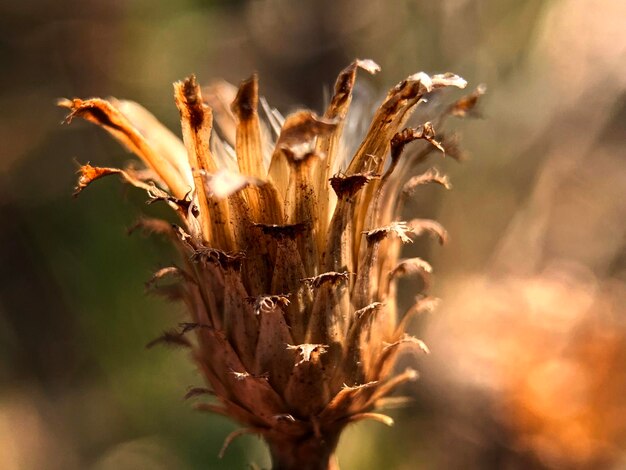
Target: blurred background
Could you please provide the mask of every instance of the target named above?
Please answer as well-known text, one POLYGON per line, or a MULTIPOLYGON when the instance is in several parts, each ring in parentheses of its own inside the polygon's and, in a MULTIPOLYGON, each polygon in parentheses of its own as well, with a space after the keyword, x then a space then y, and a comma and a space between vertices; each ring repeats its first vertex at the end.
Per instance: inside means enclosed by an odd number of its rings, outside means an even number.
MULTIPOLYGON (((473 85, 488 84, 479 119, 458 124, 469 159, 461 164, 449 159, 433 162, 451 176, 454 191, 425 187, 407 210, 407 217, 436 217, 451 233, 451 242, 442 248, 427 240, 413 244, 408 252, 430 259, 435 269, 433 294, 443 299, 440 309, 415 321, 415 333, 428 342, 433 354, 416 360, 422 378, 403 392, 416 398, 408 408, 391 411, 397 426, 383 430, 378 423, 354 425, 341 439, 339 457, 344 469, 626 469, 626 29, 626 3, 619 0, 326 0, 310 1, 108 0, 0 2, 0 456, 1 469, 231 469, 269 466, 266 450, 256 437, 242 437, 218 460, 222 440, 236 425, 220 417, 196 412, 182 398, 188 385, 202 384, 182 351, 144 348, 151 339, 180 320, 181 308, 145 294, 144 283, 155 269, 170 264, 175 257, 162 240, 125 235, 140 214, 159 214, 162 208, 144 205, 144 196, 107 178, 73 201, 76 161, 116 167, 131 157, 99 129, 84 123, 60 126, 65 112, 55 107, 57 97, 115 96, 139 101, 172 129, 179 129, 170 84, 194 72, 203 84, 220 77, 236 83, 258 70, 263 94, 284 113, 304 105, 322 112, 324 90, 330 89, 339 70, 356 57, 373 59, 383 67, 380 75, 360 79, 359 94, 377 101, 388 88, 415 71, 459 73, 473 85)), ((407 283, 402 301, 408 306, 415 293, 407 283)))

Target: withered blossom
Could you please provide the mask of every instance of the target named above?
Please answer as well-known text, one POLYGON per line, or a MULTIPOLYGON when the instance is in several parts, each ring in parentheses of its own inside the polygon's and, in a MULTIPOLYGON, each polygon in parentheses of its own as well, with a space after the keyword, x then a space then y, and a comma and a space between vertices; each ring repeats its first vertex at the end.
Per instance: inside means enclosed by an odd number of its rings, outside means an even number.
POLYGON ((433 309, 437 301, 420 293, 409 313, 398 315, 396 301, 397 279, 414 273, 427 280, 433 268, 420 258, 399 259, 402 244, 422 233, 432 233, 443 243, 448 235, 436 221, 420 219, 400 221, 403 206, 419 185, 433 182, 449 188, 448 180, 434 168, 414 177, 417 165, 433 152, 446 152, 453 139, 434 134, 448 115, 467 115, 482 90, 458 101, 434 119, 415 128, 404 128, 413 110, 440 89, 451 86, 464 88, 467 82, 455 75, 414 74, 391 89, 374 115, 370 128, 353 157, 347 154, 344 130, 358 68, 374 74, 380 68, 371 60, 355 60, 339 74, 331 101, 322 117, 303 109, 284 118, 259 97, 256 74, 236 89, 223 81, 203 93, 194 76, 174 84, 175 100, 181 116, 182 142, 138 104, 126 101, 94 99, 61 100, 60 105, 71 109, 67 121, 80 117, 100 125, 143 161, 145 171, 82 166, 76 195, 96 179, 113 174, 148 193, 151 202, 162 201, 172 207, 179 218, 176 226, 162 220, 142 219, 137 226, 169 235, 180 252, 181 265, 160 269, 148 285, 164 291, 168 298, 185 302, 190 320, 152 342, 187 347, 206 381, 205 387, 190 388, 186 398, 210 398, 196 407, 227 416, 245 426, 227 438, 226 443, 245 432, 261 435, 268 444, 275 469, 318 469, 337 468, 334 452, 341 432, 349 423, 371 418, 390 426, 392 419, 374 410, 400 385, 418 377, 412 368, 396 375, 393 365, 402 351, 429 352, 425 344, 405 332, 410 316, 433 309), (423 145, 408 151, 406 145, 420 139, 423 145), (213 111, 218 129, 213 128, 213 111))

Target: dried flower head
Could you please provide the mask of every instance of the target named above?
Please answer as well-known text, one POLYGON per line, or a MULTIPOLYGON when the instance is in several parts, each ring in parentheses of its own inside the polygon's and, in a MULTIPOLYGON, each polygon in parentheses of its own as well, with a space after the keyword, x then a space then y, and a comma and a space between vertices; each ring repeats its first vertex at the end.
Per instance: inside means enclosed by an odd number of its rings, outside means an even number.
POLYGON ((401 351, 429 352, 425 344, 404 332, 411 315, 434 307, 435 300, 420 294, 416 304, 399 323, 396 305, 396 284, 399 277, 416 274, 427 279, 433 269, 419 257, 399 261, 401 246, 424 231, 446 241, 446 231, 434 221, 421 219, 405 222, 398 220, 405 202, 420 184, 434 182, 449 187, 447 178, 434 169, 414 178, 415 167, 433 152, 446 152, 447 139, 434 134, 447 116, 468 114, 482 89, 450 106, 434 119, 415 128, 403 128, 413 110, 429 96, 448 85, 463 88, 467 82, 455 75, 414 74, 391 89, 375 114, 366 135, 353 156, 347 155, 344 130, 358 68, 373 74, 380 69, 372 60, 356 60, 339 74, 331 101, 322 117, 303 109, 284 118, 262 100, 263 116, 259 115, 258 80, 254 75, 237 89, 222 82, 203 93, 193 76, 174 85, 175 100, 181 116, 182 142, 139 105, 126 101, 94 99, 61 100, 60 105, 71 109, 67 121, 79 116, 104 128, 144 161, 147 171, 82 166, 76 194, 96 179, 113 174, 148 193, 150 201, 164 201, 178 214, 179 225, 144 218, 139 224, 148 230, 167 233, 181 252, 182 266, 161 269, 149 284, 165 290, 167 297, 185 302, 191 320, 154 341, 189 348, 210 389, 192 388, 188 396, 213 394, 215 402, 198 404, 198 408, 229 416, 245 426, 226 440, 247 432, 258 433, 268 442, 275 468, 322 469, 334 465, 333 453, 341 430, 349 423, 369 418, 391 425, 392 419, 373 411, 397 386, 418 376, 411 368, 396 376, 393 365, 401 351), (407 143, 421 139, 423 146, 404 152, 407 143), (174 278, 174 284, 160 285, 164 277, 174 278), (213 129, 213 111, 218 129, 213 129))

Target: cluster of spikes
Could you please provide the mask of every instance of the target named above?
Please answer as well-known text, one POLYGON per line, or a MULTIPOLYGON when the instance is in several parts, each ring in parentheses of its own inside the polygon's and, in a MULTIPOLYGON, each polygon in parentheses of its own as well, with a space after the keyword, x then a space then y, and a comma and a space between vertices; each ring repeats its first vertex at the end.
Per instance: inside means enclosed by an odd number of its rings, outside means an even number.
POLYGON ((412 316, 434 307, 437 301, 422 291, 409 311, 399 316, 396 304, 397 281, 404 276, 418 276, 427 282, 432 268, 421 258, 400 259, 401 245, 422 234, 431 234, 443 242, 448 238, 442 226, 431 219, 400 220, 403 206, 421 184, 436 183, 448 188, 448 179, 433 168, 416 175, 418 166, 433 152, 457 156, 456 138, 434 133, 448 117, 470 114, 483 91, 482 87, 444 108, 430 121, 413 128, 405 126, 414 109, 445 87, 465 88, 466 81, 453 74, 410 76, 391 89, 375 113, 365 137, 354 154, 349 156, 350 122, 347 118, 357 71, 377 72, 380 67, 370 60, 355 60, 340 73, 323 117, 305 109, 284 117, 258 96, 258 78, 254 76, 237 87, 221 82, 202 90, 193 76, 174 85, 176 104, 181 114, 182 141, 136 103, 111 99, 61 100, 58 104, 71 110, 67 122, 78 116, 101 126, 142 160, 146 167, 123 169, 81 166, 76 194, 101 176, 114 175, 148 193, 149 202, 164 201, 178 214, 177 224, 143 217, 138 224, 149 231, 168 234, 181 253, 181 264, 159 270, 150 284, 186 304, 189 320, 155 341, 188 347, 207 384, 189 390, 188 396, 208 395, 214 397, 196 407, 228 416, 245 426, 226 440, 248 432, 262 435, 269 444, 275 468, 326 468, 331 456, 341 430, 349 423, 370 418, 390 425, 392 419, 375 411, 394 399, 388 396, 400 385, 417 377, 416 370, 394 371, 394 363, 403 351, 429 352, 425 344, 405 332, 412 316))

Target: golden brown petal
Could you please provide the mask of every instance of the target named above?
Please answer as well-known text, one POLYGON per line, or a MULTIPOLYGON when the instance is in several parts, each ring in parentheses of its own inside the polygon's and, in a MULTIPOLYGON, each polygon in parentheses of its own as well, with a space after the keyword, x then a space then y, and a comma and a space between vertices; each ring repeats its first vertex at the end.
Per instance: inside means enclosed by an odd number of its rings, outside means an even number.
POLYGON ((309 150, 313 150, 312 146, 313 140, 317 137, 327 135, 335 130, 337 126, 336 122, 324 118, 320 118, 310 111, 299 111, 288 116, 283 125, 272 156, 268 173, 269 176, 276 186, 280 194, 284 197, 289 181, 289 173, 290 169, 288 160, 284 153, 284 149, 289 149, 298 154, 304 155, 309 150), (302 150, 295 151, 295 148, 301 148, 302 150))
POLYGON ((407 223, 414 235, 418 236, 424 233, 428 233, 433 236, 436 237, 441 245, 447 243, 449 237, 446 229, 438 222, 434 220, 426 219, 413 219, 407 223))
POLYGON ((319 226, 318 247, 320 251, 324 248, 325 235, 330 218, 329 209, 332 195, 329 191, 327 182, 339 153, 339 145, 346 117, 352 98, 352 92, 356 77, 357 70, 361 68, 372 74, 380 71, 380 67, 374 62, 370 60, 361 60, 357 59, 343 70, 338 77, 335 84, 334 95, 323 117, 337 121, 337 127, 330 133, 319 136, 316 143, 316 150, 321 154, 326 156, 315 169, 313 178, 319 200, 319 226))
POLYGON ((182 82, 178 82, 174 84, 176 104, 180 112, 184 143, 187 148, 189 162, 193 174, 200 215, 199 219, 202 227, 202 236, 209 243, 226 250, 234 250, 234 241, 231 227, 228 221, 228 205, 226 201, 209 198, 204 190, 203 175, 215 173, 218 169, 212 156, 209 145, 212 126, 212 112, 202 100, 200 89, 193 75, 182 82))
POLYGON ((81 117, 102 127, 131 151, 141 158, 159 177, 167 186, 177 198, 182 198, 189 192, 190 188, 185 179, 167 158, 157 152, 144 137, 117 108, 107 101, 98 98, 85 100, 77 99, 70 100, 66 99, 59 100, 58 105, 72 110, 66 119, 68 123, 75 117, 81 117))
POLYGON ((167 159, 183 178, 190 191, 193 186, 193 178, 189 166, 186 149, 181 139, 156 119, 156 117, 145 108, 136 102, 128 100, 117 100, 113 99, 112 103, 130 122, 144 137, 156 151, 160 155, 167 159))
MULTIPOLYGON (((258 78, 256 74, 242 83, 231 106, 232 111, 236 117, 237 122, 236 133, 236 156, 241 174, 258 178, 266 178, 267 172, 264 166, 264 149, 262 141, 260 123, 258 113, 258 78)), ((245 191, 248 204, 252 215, 252 220, 260 221, 260 188, 250 188, 245 191)))

